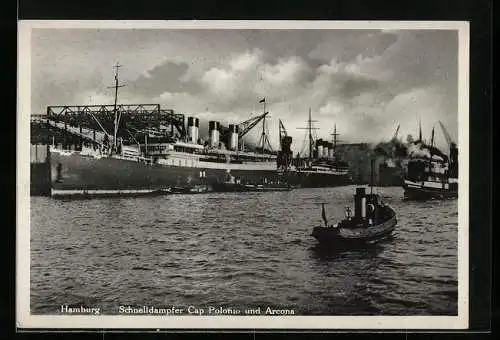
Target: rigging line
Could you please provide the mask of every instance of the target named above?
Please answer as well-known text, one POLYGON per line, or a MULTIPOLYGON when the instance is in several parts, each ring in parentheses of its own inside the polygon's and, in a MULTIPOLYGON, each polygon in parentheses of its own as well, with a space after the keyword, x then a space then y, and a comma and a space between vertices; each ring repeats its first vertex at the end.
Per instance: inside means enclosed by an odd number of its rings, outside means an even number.
POLYGON ((314 125, 313 121, 311 121, 311 137, 313 138, 313 142, 318 139, 317 132, 316 134, 316 129, 314 125))
POLYGON ((307 132, 304 136, 304 138, 301 145, 300 154, 302 155, 306 146, 306 139, 308 139, 309 138, 307 132))
POLYGON ((106 135, 108 135, 109 138, 110 136, 110 134, 106 131, 102 125, 92 112, 88 111, 88 112, 95 120, 101 128, 106 135))

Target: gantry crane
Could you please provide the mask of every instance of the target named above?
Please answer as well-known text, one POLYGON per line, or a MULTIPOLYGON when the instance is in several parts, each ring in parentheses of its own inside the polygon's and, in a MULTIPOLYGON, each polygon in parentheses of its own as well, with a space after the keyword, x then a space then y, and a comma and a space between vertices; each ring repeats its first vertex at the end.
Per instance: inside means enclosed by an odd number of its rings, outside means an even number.
POLYGON ((279 130, 280 150, 278 153, 278 157, 277 161, 278 163, 278 167, 283 168, 281 169, 287 170, 291 164, 293 155, 292 154, 291 147, 292 141, 292 137, 288 135, 283 123, 280 118, 279 123, 279 130))

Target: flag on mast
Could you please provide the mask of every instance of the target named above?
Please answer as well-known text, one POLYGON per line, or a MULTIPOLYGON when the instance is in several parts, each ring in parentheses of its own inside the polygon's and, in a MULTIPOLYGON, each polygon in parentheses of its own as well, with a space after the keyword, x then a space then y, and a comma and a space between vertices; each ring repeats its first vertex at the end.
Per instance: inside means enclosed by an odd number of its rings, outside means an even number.
POLYGON ((324 208, 325 203, 322 203, 322 218, 324 222, 325 226, 327 226, 327 220, 325 210, 325 206, 324 208))
POLYGON ((259 103, 264 103, 265 102, 265 98, 264 98, 260 100, 259 103))

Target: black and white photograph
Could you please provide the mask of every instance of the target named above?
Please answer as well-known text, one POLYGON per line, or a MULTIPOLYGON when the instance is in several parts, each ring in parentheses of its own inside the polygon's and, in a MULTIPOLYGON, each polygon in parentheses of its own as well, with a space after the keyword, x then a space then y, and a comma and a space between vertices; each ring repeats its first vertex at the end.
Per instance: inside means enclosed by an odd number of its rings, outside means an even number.
POLYGON ((371 329, 468 328, 468 107, 469 27, 466 22, 188 21, 19 21, 18 101, 17 323, 22 328, 112 328, 371 329))

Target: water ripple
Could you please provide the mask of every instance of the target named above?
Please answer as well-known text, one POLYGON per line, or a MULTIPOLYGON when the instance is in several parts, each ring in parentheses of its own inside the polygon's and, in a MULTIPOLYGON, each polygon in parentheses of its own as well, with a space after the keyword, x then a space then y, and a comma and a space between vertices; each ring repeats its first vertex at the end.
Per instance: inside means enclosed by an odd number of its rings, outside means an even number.
POLYGON ((115 314, 118 304, 138 305, 193 304, 201 306, 217 303, 235 307, 251 307, 268 305, 289 307, 304 315, 453 315, 457 314, 457 201, 414 202, 402 200, 401 188, 379 188, 385 201, 392 205, 398 213, 398 226, 393 237, 382 243, 358 250, 323 249, 310 236, 311 228, 319 223, 321 217, 316 203, 327 201, 327 214, 330 219, 342 218, 344 207, 351 204, 353 188, 304 189, 280 193, 239 193, 88 200, 56 200, 40 197, 31 197, 31 313, 53 314, 61 304, 97 304, 106 312, 115 314))

